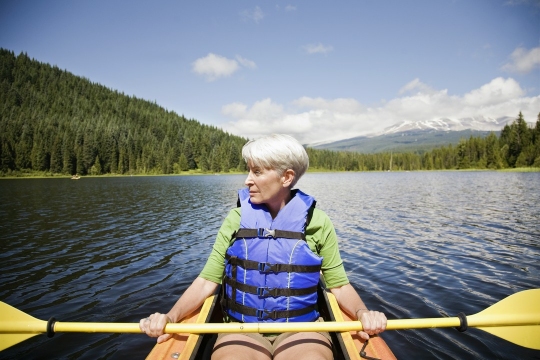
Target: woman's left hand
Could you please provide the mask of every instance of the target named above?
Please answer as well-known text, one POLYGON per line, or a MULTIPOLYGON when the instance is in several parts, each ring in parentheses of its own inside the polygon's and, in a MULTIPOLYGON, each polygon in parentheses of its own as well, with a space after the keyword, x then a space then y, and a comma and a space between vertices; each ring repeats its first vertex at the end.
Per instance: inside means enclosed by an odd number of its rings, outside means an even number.
POLYGON ((360 337, 366 340, 369 340, 370 335, 375 335, 383 332, 386 328, 387 323, 387 319, 384 313, 377 311, 367 311, 367 310, 360 314, 359 320, 360 320, 362 324, 363 330, 358 332, 360 337))
POLYGON ((171 323, 172 321, 166 314, 156 313, 146 318, 140 320, 139 325, 141 331, 145 333, 151 337, 158 337, 157 342, 160 343, 165 341, 172 337, 172 334, 166 334, 163 332, 165 327, 167 323, 171 323))

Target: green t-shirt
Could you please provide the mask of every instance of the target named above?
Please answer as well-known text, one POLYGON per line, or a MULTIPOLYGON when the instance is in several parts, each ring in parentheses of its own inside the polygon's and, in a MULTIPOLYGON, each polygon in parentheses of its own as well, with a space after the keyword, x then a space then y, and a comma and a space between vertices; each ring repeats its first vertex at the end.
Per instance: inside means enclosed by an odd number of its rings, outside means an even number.
MULTIPOLYGON (((338 248, 337 237, 334 227, 328 216, 321 210, 315 208, 311 219, 306 229, 306 241, 311 250, 323 258, 322 265, 322 272, 327 288, 333 288, 345 285, 349 283, 338 248)), ((240 227, 241 208, 235 208, 230 211, 223 223, 218 233, 211 254, 199 276, 205 279, 220 284, 222 279, 225 264, 224 260, 226 251, 232 243, 232 236, 240 227)))

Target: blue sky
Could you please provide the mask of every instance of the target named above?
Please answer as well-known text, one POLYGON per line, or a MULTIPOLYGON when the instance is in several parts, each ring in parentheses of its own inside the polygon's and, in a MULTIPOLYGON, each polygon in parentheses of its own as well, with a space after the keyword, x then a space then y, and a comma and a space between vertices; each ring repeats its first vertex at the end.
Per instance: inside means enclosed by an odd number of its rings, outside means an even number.
POLYGON ((19 53, 25 52, 34 59, 54 65, 126 94, 153 101, 168 109, 235 134, 252 138, 267 133, 287 133, 306 143, 334 140, 373 133, 399 122, 447 118, 456 119, 473 116, 516 117, 521 110, 528 122, 535 122, 540 109, 540 0, 365 0, 333 2, 312 0, 291 1, 177 1, 64 0, 30 1, 0 0, 0 47, 19 53))

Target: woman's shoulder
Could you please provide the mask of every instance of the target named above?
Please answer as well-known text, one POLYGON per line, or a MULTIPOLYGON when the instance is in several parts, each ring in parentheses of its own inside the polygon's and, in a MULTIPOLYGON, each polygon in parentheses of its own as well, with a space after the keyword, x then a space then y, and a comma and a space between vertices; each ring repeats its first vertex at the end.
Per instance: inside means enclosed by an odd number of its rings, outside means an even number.
POLYGON ((241 213, 241 208, 239 207, 235 208, 232 208, 228 213, 225 219, 226 222, 238 223, 239 224, 240 223, 241 213))
POLYGON ((314 234, 321 231, 325 232, 333 230, 333 224, 327 214, 322 210, 315 208, 310 212, 309 217, 306 229, 306 234, 314 234))
POLYGON ((315 221, 313 222, 318 223, 331 222, 330 218, 328 216, 324 211, 320 209, 315 207, 312 212, 310 222, 315 221))

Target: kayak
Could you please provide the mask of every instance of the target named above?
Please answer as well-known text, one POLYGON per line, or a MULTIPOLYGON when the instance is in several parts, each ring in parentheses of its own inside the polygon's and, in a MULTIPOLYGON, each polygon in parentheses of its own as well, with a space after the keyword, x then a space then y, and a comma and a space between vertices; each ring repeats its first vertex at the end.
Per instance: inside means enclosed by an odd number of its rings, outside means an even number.
MULTIPOLYGON (((147 360, 177 359, 192 360, 205 360, 211 357, 213 345, 217 338, 217 334, 175 334, 172 338, 163 343, 155 345, 147 357, 147 360)), ((386 343, 380 336, 373 336, 367 342, 359 337, 355 331, 349 332, 331 332, 334 355, 334 359, 344 360, 377 359, 386 360, 397 359, 386 343)), ((318 300, 319 312, 325 321, 353 321, 339 306, 333 294, 325 288, 321 279, 318 289, 318 300)), ((220 323, 224 319, 219 302, 220 290, 216 294, 209 297, 200 308, 182 321, 184 323, 220 323)))

